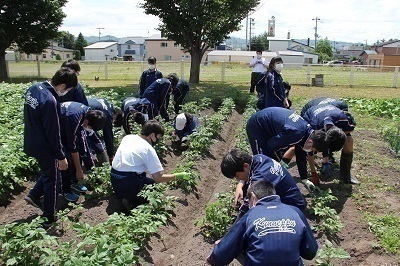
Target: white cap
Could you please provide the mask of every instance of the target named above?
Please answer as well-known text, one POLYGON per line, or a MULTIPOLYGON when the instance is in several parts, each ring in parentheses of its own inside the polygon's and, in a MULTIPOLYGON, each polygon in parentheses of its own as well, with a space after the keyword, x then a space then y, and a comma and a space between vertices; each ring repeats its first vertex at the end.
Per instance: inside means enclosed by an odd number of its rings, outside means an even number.
POLYGON ((187 120, 185 115, 186 114, 183 113, 179 114, 176 118, 175 124, 176 130, 182 130, 185 126, 187 120))

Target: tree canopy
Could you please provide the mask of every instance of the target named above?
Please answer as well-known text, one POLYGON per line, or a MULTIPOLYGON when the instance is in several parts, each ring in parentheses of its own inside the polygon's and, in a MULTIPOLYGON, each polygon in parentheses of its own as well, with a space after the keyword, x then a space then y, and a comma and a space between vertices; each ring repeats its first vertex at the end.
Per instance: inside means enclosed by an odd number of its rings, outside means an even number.
POLYGON ((325 39, 319 40, 317 43, 315 51, 318 55, 319 57, 319 61, 323 61, 331 59, 333 55, 333 50, 332 46, 330 42, 326 37, 325 39))
MULTIPOLYGON (((75 39, 74 49, 80 51, 80 55, 84 56, 85 55, 84 46, 85 48, 88 44, 86 40, 84 38, 82 34, 83 33, 79 33, 79 34, 76 40, 75 39)), ((80 59, 80 56, 79 57, 80 59)))
POLYGON ((59 35, 55 40, 59 42, 59 43, 62 47, 70 49, 74 49, 75 39, 74 35, 70 33, 67 31, 61 31, 60 30, 59 35))
POLYGON ((261 34, 253 37, 252 36, 251 43, 251 47, 250 47, 252 51, 260 50, 263 51, 267 51, 269 48, 269 44, 267 38, 269 36, 267 31, 261 34))
POLYGON ((154 15, 160 17, 161 23, 158 28, 168 39, 173 40, 191 54, 190 83, 199 83, 200 66, 201 60, 206 50, 220 44, 227 38, 229 34, 240 29, 240 23, 247 15, 251 11, 259 4, 260 0, 146 0, 139 6, 144 9, 146 14, 154 15))
POLYGON ((0 6, 0 81, 8 78, 8 74, 6 70, 5 51, 11 44, 16 43, 20 51, 30 54, 42 52, 49 44, 49 40, 57 37, 58 33, 58 28, 66 15, 63 13, 62 8, 67 2, 67 0, 37 0, 33 1, 27 0, 2 0, 0 6))

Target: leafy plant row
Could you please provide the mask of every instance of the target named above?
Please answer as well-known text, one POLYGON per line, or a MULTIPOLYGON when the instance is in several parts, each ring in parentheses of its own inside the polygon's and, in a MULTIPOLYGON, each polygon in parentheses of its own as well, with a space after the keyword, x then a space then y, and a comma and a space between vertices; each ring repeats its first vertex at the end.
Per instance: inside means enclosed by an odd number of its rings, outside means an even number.
POLYGON ((179 165, 175 168, 174 172, 191 172, 192 176, 190 180, 179 181, 179 185, 176 180, 170 184, 174 187, 181 187, 185 193, 190 192, 197 184, 196 180, 200 180, 200 175, 195 169, 196 164, 200 158, 201 155, 207 153, 213 139, 217 136, 221 129, 224 121, 226 121, 228 117, 232 112, 235 106, 234 101, 230 98, 224 99, 217 113, 210 116, 202 116, 202 123, 195 133, 190 136, 189 149, 182 154, 182 159, 179 165))
MULTIPOLYGON (((231 191, 221 193, 216 195, 217 200, 211 203, 207 204, 205 217, 199 219, 195 222, 195 226, 200 226, 202 234, 211 241, 214 241, 224 236, 232 225, 234 221, 237 209, 234 205, 232 195, 236 185, 234 181, 231 186, 231 191)), ((254 107, 257 100, 255 96, 250 96, 246 105, 244 112, 244 117, 243 124, 239 128, 239 132, 235 136, 238 141, 237 142, 236 146, 246 151, 250 150, 245 129, 247 120, 256 110, 254 107)))
POLYGON ((58 223, 63 223, 61 228, 68 227, 76 232, 77 238, 64 242, 56 236, 49 235, 40 225, 42 218, 37 218, 30 223, 11 223, 0 228, 0 239, 1 251, 0 264, 7 265, 132 265, 141 262, 139 251, 145 246, 146 242, 152 234, 156 233, 161 225, 165 225, 172 215, 172 211, 175 207, 176 197, 166 196, 165 192, 167 187, 164 183, 147 186, 140 194, 148 200, 150 204, 142 205, 132 210, 132 215, 127 216, 123 214, 113 213, 106 222, 92 226, 86 223, 70 221, 71 217, 67 217, 68 210, 60 213, 58 223))
POLYGON ((400 98, 390 99, 371 99, 361 98, 357 99, 353 98, 342 99, 347 103, 353 108, 363 113, 368 113, 368 114, 380 117, 386 117, 394 119, 399 119, 400 115, 400 98))
POLYGON ((21 185, 26 179, 28 177, 34 173, 36 173, 38 168, 36 162, 33 158, 29 157, 23 152, 24 132, 23 112, 24 104, 24 95, 28 87, 26 84, 14 84, 0 83, 0 160, 0 200, 4 200, 8 197, 8 193, 13 190, 16 186, 21 185))

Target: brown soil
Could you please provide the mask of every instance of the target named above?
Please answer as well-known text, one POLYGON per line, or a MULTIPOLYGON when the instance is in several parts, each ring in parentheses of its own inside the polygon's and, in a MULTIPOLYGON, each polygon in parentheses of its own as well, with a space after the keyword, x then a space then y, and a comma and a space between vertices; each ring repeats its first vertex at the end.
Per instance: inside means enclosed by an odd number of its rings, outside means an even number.
MULTIPOLYGON (((373 247, 379 240, 368 230, 368 225, 363 218, 362 210, 367 210, 376 214, 384 214, 388 208, 398 213, 400 209, 400 186, 399 182, 400 172, 399 167, 391 167, 381 162, 388 158, 393 158, 385 143, 375 131, 359 129, 355 131, 353 135, 355 140, 355 158, 352 172, 363 182, 364 186, 354 186, 338 184, 331 179, 322 182, 322 189, 330 188, 339 200, 334 206, 339 214, 344 226, 337 237, 329 239, 336 245, 344 248, 352 257, 348 259, 334 261, 334 265, 399 265, 400 257, 387 253, 382 249, 373 247), (372 198, 364 196, 366 188, 372 198), (384 182, 384 186, 379 186, 378 182, 384 182), (381 189, 390 185, 392 189, 381 189)), ((242 123, 243 117, 235 111, 224 126, 219 138, 211 146, 208 154, 199 160, 197 168, 202 178, 197 187, 197 193, 186 195, 178 190, 172 190, 167 193, 179 197, 175 213, 170 225, 159 228, 159 234, 151 238, 143 254, 145 265, 205 265, 205 259, 213 249, 213 244, 206 241, 199 232, 200 228, 193 226, 196 219, 203 217, 205 213, 205 205, 215 200, 215 193, 229 190, 232 184, 230 180, 223 177, 219 169, 221 160, 226 151, 235 145, 235 134, 237 129, 242 123)), ((0 225, 6 223, 28 221, 40 214, 38 210, 26 204, 23 199, 34 182, 27 182, 25 191, 13 197, 9 204, 0 208, 0 225)), ((84 203, 85 209, 79 221, 95 224, 107 220, 109 214, 121 210, 120 202, 111 195, 95 202, 89 201, 84 203)), ((172 152, 168 152, 165 158, 165 169, 168 173, 179 163, 180 157, 172 152)), ((290 171, 297 181, 299 181, 296 167, 291 167, 290 171)), ((317 240, 321 248, 327 236, 322 235, 317 240)), ((62 238, 68 239, 74 237, 71 232, 67 232, 62 238)), ((314 217, 307 215, 311 225, 315 224, 314 217)), ((298 184, 304 195, 308 194, 303 185, 298 184)), ((305 265, 316 265, 315 261, 305 261, 305 265)), ((230 265, 241 265, 237 260, 230 265)), ((340 156, 339 152, 335 157, 338 162, 340 156)), ((337 179, 338 171, 337 167, 334 174, 337 179)), ((316 159, 317 165, 321 162, 316 159)))

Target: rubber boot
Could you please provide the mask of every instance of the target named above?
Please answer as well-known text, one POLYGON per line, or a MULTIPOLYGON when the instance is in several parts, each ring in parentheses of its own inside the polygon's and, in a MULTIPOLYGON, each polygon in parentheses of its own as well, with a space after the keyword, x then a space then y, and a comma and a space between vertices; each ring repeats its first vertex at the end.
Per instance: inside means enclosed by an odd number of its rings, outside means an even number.
POLYGON ((358 184, 361 182, 356 179, 356 178, 352 176, 350 172, 353 159, 353 152, 349 153, 343 153, 342 151, 340 161, 340 176, 344 183, 351 184, 358 184))

